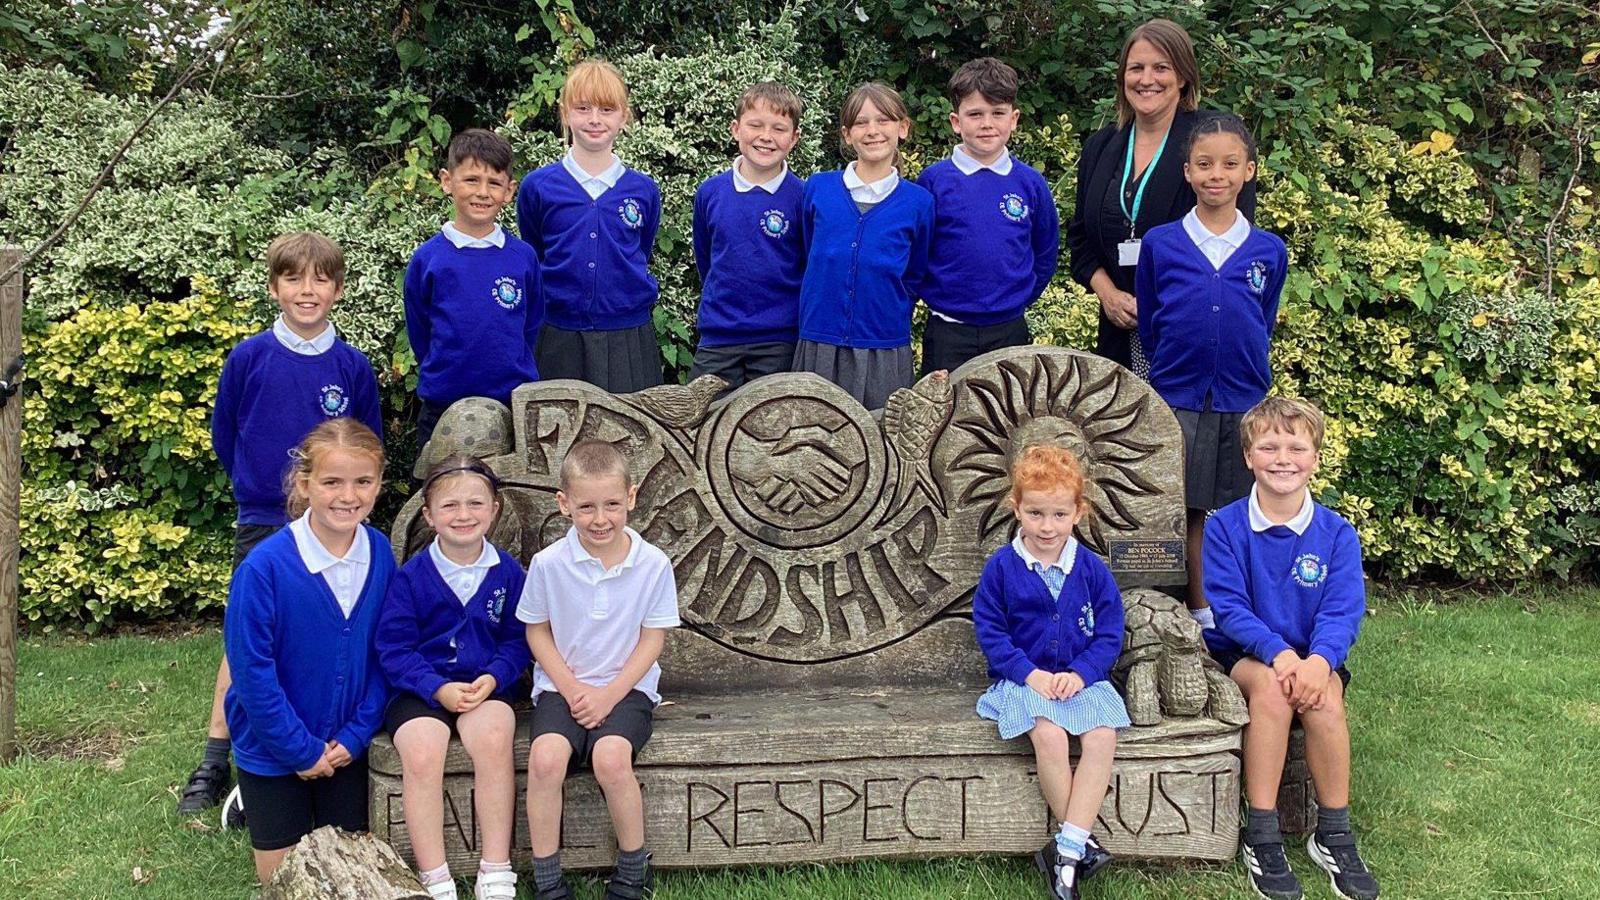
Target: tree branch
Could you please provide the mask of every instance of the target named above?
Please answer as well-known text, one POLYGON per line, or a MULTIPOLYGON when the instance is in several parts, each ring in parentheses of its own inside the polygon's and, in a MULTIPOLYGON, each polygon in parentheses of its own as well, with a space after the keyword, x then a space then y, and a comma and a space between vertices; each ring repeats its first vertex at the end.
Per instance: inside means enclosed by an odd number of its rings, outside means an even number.
POLYGON ((1545 238, 1545 255, 1546 265, 1543 282, 1543 290, 1547 299, 1553 299, 1554 253, 1555 232, 1566 211, 1583 165, 1583 150, 1588 140, 1588 135, 1580 114, 1573 142, 1575 156, 1572 171, 1564 189, 1557 209, 1553 214, 1547 227, 1545 238))

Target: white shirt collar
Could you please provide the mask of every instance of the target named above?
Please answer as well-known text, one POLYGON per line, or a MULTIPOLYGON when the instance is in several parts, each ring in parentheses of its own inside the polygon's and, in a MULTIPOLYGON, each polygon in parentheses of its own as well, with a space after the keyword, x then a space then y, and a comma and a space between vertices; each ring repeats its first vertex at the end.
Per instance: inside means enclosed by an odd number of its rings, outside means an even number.
POLYGON ((1039 571, 1053 566, 1062 570, 1064 574, 1070 574, 1074 565, 1078 544, 1075 538, 1069 536, 1056 563, 1047 566, 1034 557, 1027 549, 1019 531, 1013 539, 1011 546, 1030 571, 1039 571))
POLYGON ((781 187, 789 171, 786 161, 777 175, 763 183, 757 183, 750 181, 742 175, 740 164, 740 158, 736 158, 732 165, 732 177, 735 190, 739 193, 746 193, 756 188, 760 188, 770 194, 775 195, 781 187))
POLYGON ((332 567, 341 563, 365 566, 370 563, 370 546, 365 526, 358 526, 351 546, 342 558, 334 556, 316 537, 309 524, 309 510, 289 525, 301 559, 312 574, 319 574, 332 567))
POLYGON ((499 564, 499 555, 487 540, 483 540, 481 552, 475 561, 462 565, 451 560, 444 554, 437 537, 429 544, 429 556, 441 575, 447 579, 458 572, 473 569, 487 569, 499 564))
POLYGON ((856 164, 853 160, 846 166, 843 176, 843 183, 850 192, 853 200, 860 203, 877 203, 889 196, 898 185, 900 178, 897 170, 892 169, 888 175, 877 181, 867 184, 856 173, 856 164))
MULTIPOLYGON (((1298 535, 1303 535, 1311 524, 1314 513, 1314 504, 1311 499, 1309 490, 1306 490, 1300 509, 1292 518, 1282 524, 1298 535)), ((1253 485, 1250 491, 1248 502, 1248 518, 1251 529, 1256 532, 1263 532, 1276 524, 1267 519, 1258 502, 1257 487, 1253 485)))
POLYGON ((986 164, 980 162, 967 153, 962 145, 958 145, 952 150, 951 160, 955 167, 965 175, 972 175, 983 169, 987 169, 1003 176, 1008 175, 1011 171, 1013 164, 1011 156, 1008 149, 1003 149, 999 156, 993 162, 986 164))
POLYGON ((328 323, 321 333, 309 340, 301 337, 288 327, 281 314, 273 321, 272 330, 275 337, 284 347, 300 355, 315 356, 326 352, 333 347, 336 340, 336 333, 331 323, 328 323))
POLYGON ((613 188, 625 172, 625 168, 617 154, 611 154, 611 163, 607 169, 596 175, 591 175, 587 172, 576 162, 570 149, 562 158, 563 168, 581 185, 586 186, 593 182, 597 182, 607 189, 613 188))
MULTIPOLYGON (((589 553, 582 543, 575 526, 569 528, 566 536, 575 564, 591 561, 603 568, 603 563, 596 557, 589 553)), ((631 527, 624 526, 624 530, 630 540, 629 551, 624 560, 611 571, 620 571, 636 564, 643 541, 642 537, 631 527)))
POLYGON ((505 234, 500 225, 496 224, 489 234, 481 238, 473 237, 463 232, 452 223, 447 221, 441 226, 441 231, 448 240, 458 249, 494 247, 499 249, 505 246, 505 234))
POLYGON ((1195 209, 1191 209, 1182 219, 1184 229, 1196 246, 1203 247, 1207 241, 1219 240, 1236 250, 1248 239, 1251 229, 1249 221, 1240 210, 1235 210, 1236 216, 1234 222, 1227 231, 1220 235, 1214 234, 1201 223, 1195 209))

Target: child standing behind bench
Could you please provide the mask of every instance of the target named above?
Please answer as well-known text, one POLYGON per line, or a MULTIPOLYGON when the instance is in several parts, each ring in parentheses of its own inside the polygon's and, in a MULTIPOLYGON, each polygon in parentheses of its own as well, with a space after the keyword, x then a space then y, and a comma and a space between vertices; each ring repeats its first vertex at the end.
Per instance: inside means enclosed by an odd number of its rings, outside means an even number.
POLYGON ((999 60, 987 57, 965 63, 950 80, 948 89, 954 108, 949 122, 961 141, 948 158, 926 168, 916 181, 934 196, 935 215, 928 271, 918 291, 931 313, 923 336, 922 375, 940 369, 953 370, 976 356, 1001 348, 1032 343, 1024 312, 1038 299, 1056 271, 1059 246, 1059 219, 1049 187, 1040 173, 1011 156, 1006 145, 1020 118, 1015 103, 1019 85, 1016 70, 999 60))
POLYGON ((1362 551, 1355 529, 1342 517, 1312 500, 1307 485, 1318 467, 1325 424, 1320 410, 1305 401, 1273 396, 1251 408, 1239 423, 1244 460, 1255 480, 1248 497, 1222 508, 1205 524, 1205 588, 1217 626, 1203 632, 1211 652, 1242 690, 1251 716, 1244 732, 1244 785, 1249 809, 1240 850, 1253 888, 1270 900, 1299 900, 1303 891, 1285 856, 1276 807, 1291 727, 1297 717, 1305 731, 1307 757, 1318 801, 1318 821, 1306 852, 1328 876, 1335 892, 1348 900, 1376 900, 1380 889, 1357 850, 1350 820, 1350 742, 1343 695, 1351 677, 1344 664, 1355 642, 1365 610, 1362 551))
POLYGON ((511 197, 513 149, 505 138, 483 129, 469 129, 454 136, 448 146, 446 167, 439 174, 440 188, 452 199, 455 218, 416 250, 406 271, 403 288, 407 335, 418 365, 417 393, 423 407, 418 420, 418 447, 426 443, 447 406, 467 396, 484 396, 509 405, 512 389, 540 377, 532 354, 544 316, 539 264, 531 246, 503 230, 496 220, 511 197))
POLYGON ((397 573, 386 598, 375 641, 381 666, 397 692, 385 712, 385 726, 403 763, 403 801, 407 830, 423 885, 434 900, 455 900, 457 893, 445 855, 443 784, 445 762, 452 735, 458 734, 474 766, 473 800, 481 853, 475 888, 475 900, 515 900, 516 880, 510 861, 515 806, 514 714, 508 702, 530 657, 523 629, 511 612, 526 578, 516 559, 486 539, 499 513, 498 480, 488 465, 473 457, 456 453, 433 465, 422 484, 423 517, 437 535, 426 551, 413 556, 397 573))
POLYGON ((574 522, 565 537, 533 557, 516 616, 527 625, 527 637, 536 663, 527 798, 536 900, 570 900, 572 893, 562 876, 559 854, 564 780, 577 767, 590 766, 605 796, 619 851, 616 868, 606 885, 606 900, 637 900, 653 892, 653 877, 644 843, 643 798, 633 770, 634 759, 650 737, 666 629, 680 625, 672 564, 666 555, 626 525, 637 494, 621 451, 602 441, 583 441, 570 448, 560 469, 559 509, 574 522))
POLYGON ((562 159, 526 175, 517 194, 517 218, 520 234, 537 252, 542 266, 547 316, 536 350, 537 365, 543 379, 581 379, 613 393, 633 392, 662 384, 662 360, 652 320, 659 287, 648 269, 661 216, 661 191, 652 178, 626 167, 613 152, 614 143, 631 116, 626 88, 618 70, 606 61, 589 59, 571 70, 559 96, 563 131, 572 144, 562 159))
POLYGON ((798 140, 802 103, 788 88, 770 81, 750 86, 740 98, 731 130, 740 151, 729 171, 702 182, 694 199, 693 238, 696 265, 703 282, 698 320, 699 342, 690 379, 709 373, 724 378, 730 390, 763 375, 789 371, 794 355, 805 250, 798 224, 804 183, 789 171, 786 160, 798 140))
POLYGON ((1059 833, 1034 856, 1054 899, 1077 900, 1079 882, 1110 859, 1093 844, 1090 832, 1107 792, 1118 731, 1131 725, 1121 697, 1107 679, 1124 641, 1122 597, 1105 562, 1078 544, 1072 530, 1090 510, 1082 468, 1071 452, 1056 446, 1032 446, 1022 451, 1012 469, 1009 501, 1018 522, 1018 536, 988 558, 973 598, 973 625, 993 683, 977 702, 978 715, 995 721, 1004 741, 1027 733, 1035 749, 1039 783, 1052 815, 1061 823, 1059 833), (1081 751, 1075 772, 1070 764, 1069 734, 1078 737, 1081 751))
MULTIPOLYGON (((214 450, 232 485, 238 508, 234 537, 233 567, 236 571, 252 549, 288 523, 284 479, 292 464, 291 452, 318 424, 340 416, 353 416, 382 438, 379 392, 370 362, 361 352, 338 338, 327 317, 344 292, 345 260, 339 245, 318 233, 287 233, 272 241, 266 253, 268 292, 281 312, 268 330, 244 340, 228 355, 220 378, 211 427, 214 450)), ((181 791, 178 814, 195 814, 216 806, 227 792, 231 779, 229 730, 223 702, 232 680, 224 657, 217 673, 204 756, 181 791)), ((237 825, 237 816, 223 815, 224 827, 237 825)))

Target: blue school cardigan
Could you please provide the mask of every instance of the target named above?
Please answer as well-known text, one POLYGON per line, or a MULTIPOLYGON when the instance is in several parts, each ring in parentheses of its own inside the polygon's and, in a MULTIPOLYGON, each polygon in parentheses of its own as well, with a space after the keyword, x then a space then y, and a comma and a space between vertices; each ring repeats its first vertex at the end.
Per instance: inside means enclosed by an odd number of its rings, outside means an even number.
POLYGON ((744 192, 736 191, 731 169, 702 182, 694 198, 693 249, 702 284, 698 321, 700 346, 710 347, 769 342, 795 343, 805 250, 799 225, 804 182, 787 172, 777 192, 770 194, 759 186, 744 192))
POLYGON ((283 483, 291 462, 290 453, 321 421, 342 416, 354 416, 382 438, 381 405, 372 366, 362 353, 339 338, 327 352, 314 355, 298 354, 284 346, 270 329, 242 341, 228 354, 219 382, 211 425, 213 448, 232 484, 240 524, 281 525, 288 523, 283 483))
POLYGON ((405 274, 403 289, 406 333, 418 365, 417 396, 441 408, 467 396, 485 396, 509 405, 511 392, 518 385, 539 379, 532 351, 545 316, 538 261, 531 247, 508 233, 503 247, 458 247, 442 234, 436 234, 415 251, 405 274))
POLYGON ((1247 497, 1218 510, 1206 523, 1203 544, 1203 586, 1216 620, 1216 628, 1204 631, 1208 646, 1218 655, 1249 655, 1268 665, 1286 648, 1302 656, 1320 654, 1334 670, 1343 665, 1357 637, 1365 608, 1362 553, 1358 536, 1348 521, 1320 504, 1315 504, 1311 523, 1302 536, 1282 524, 1257 532, 1250 527, 1247 497))
POLYGON ((648 323, 659 292, 657 282, 648 269, 662 210, 660 190, 654 179, 627 168, 615 186, 593 199, 559 161, 528 173, 518 189, 516 215, 521 238, 533 247, 541 263, 547 324, 571 331, 624 330, 648 323))
POLYGON ((1288 266, 1286 247, 1279 237, 1256 227, 1218 271, 1192 240, 1180 220, 1153 228, 1144 235, 1135 276, 1139 335, 1150 364, 1150 385, 1174 408, 1204 412, 1209 394, 1211 410, 1242 414, 1265 397, 1271 382, 1268 351, 1288 266))
POLYGON ((495 697, 508 698, 532 657, 523 626, 514 615, 526 573, 513 556, 497 547, 498 563, 489 569, 473 597, 464 605, 442 577, 428 550, 418 553, 399 569, 389 588, 375 639, 378 661, 393 688, 410 692, 437 709, 436 691, 447 682, 471 682, 485 673, 496 679, 495 697))
POLYGON ((290 775, 313 767, 320 759, 329 740, 336 740, 358 760, 381 725, 388 694, 373 648, 373 636, 395 563, 385 534, 365 524, 372 552, 367 580, 347 620, 324 578, 305 569, 291 530, 283 528, 257 546, 233 574, 224 625, 224 645, 233 680, 224 701, 234 756, 239 769, 261 776, 290 775))
POLYGON ((982 571, 973 602, 973 620, 978 642, 986 658, 990 677, 1022 684, 1036 668, 1051 673, 1073 670, 1088 685, 1106 679, 1120 652, 1123 639, 1123 611, 1120 593, 1107 566, 1099 557, 1080 545, 1059 597, 1053 599, 1042 577, 1029 569, 1009 543, 992 554, 982 571))
POLYGON ((968 176, 947 158, 929 167, 916 180, 934 196, 935 215, 929 266, 918 293, 930 309, 972 326, 990 326, 1016 320, 1042 293, 1057 270, 1060 234, 1058 215, 1047 183, 1037 171, 1014 158, 1006 176, 984 168, 968 176))
POLYGON ((924 278, 934 217, 932 196, 923 188, 903 179, 889 196, 861 213, 844 184, 842 170, 815 174, 806 182, 801 219, 802 233, 808 251, 800 297, 799 337, 817 343, 865 349, 897 348, 910 344, 913 286, 924 278))

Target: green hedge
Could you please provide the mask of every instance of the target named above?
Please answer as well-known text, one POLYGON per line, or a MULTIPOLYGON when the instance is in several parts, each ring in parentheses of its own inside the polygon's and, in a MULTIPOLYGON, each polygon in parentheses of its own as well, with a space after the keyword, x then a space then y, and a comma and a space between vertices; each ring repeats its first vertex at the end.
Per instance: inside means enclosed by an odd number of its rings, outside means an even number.
MULTIPOLYGON (((1600 548, 1600 254, 1593 203, 1594 149, 1576 176, 1564 135, 1600 118, 1600 95, 1582 91, 1582 60, 1551 56, 1567 75, 1510 72, 1472 95, 1446 55, 1471 36, 1452 23, 1434 23, 1438 47, 1414 47, 1438 77, 1407 80, 1373 59, 1377 36, 1352 36, 1339 5, 1250 29, 1191 20, 1212 78, 1277 68, 1293 96, 1266 92, 1260 81, 1218 92, 1256 124, 1263 146, 1260 222, 1286 238, 1293 262, 1273 355, 1278 389, 1315 398, 1332 419, 1318 495, 1357 523, 1374 574, 1483 580, 1592 571, 1600 548), (1537 121, 1506 99, 1515 91, 1543 97, 1537 121), (1350 51, 1357 69, 1341 74, 1318 48, 1350 51), (1496 125, 1467 128, 1493 111, 1496 125)), ((408 254, 449 213, 432 179, 441 142, 459 121, 404 73, 443 77, 425 34, 395 31, 395 41, 416 40, 381 92, 366 141, 301 142, 313 123, 280 117, 308 99, 251 101, 224 77, 210 94, 186 95, 164 113, 66 239, 32 267, 25 339, 31 378, 25 439, 23 618, 41 627, 193 613, 225 598, 232 503, 209 449, 207 420, 225 350, 271 319, 260 256, 271 235, 297 227, 323 230, 346 247, 351 277, 334 322, 378 366, 397 476, 409 467, 414 376, 401 325, 399 283, 408 254)), ((1047 174, 1064 217, 1070 216, 1080 136, 1102 123, 1111 83, 1105 56, 1147 9, 1044 3, 1032 25, 980 5, 901 2, 859 3, 866 20, 821 8, 742 4, 771 18, 760 27, 705 20, 664 40, 652 15, 609 45, 631 86, 641 122, 620 141, 619 154, 661 182, 666 206, 654 269, 664 288, 656 322, 669 362, 687 368, 698 288, 689 247, 691 192, 735 154, 726 123, 744 84, 771 77, 796 85, 809 104, 794 162, 801 173, 836 166, 834 114, 843 92, 861 78, 883 74, 906 85, 922 125, 907 154, 911 171, 948 149, 938 83, 954 55, 998 49, 1037 71, 1014 150, 1047 174), (1028 35, 1027 28, 1075 32, 1099 57, 1028 35)), ((7 241, 30 244, 45 236, 152 101, 150 94, 63 64, 45 67, 6 57, 5 20, 0 24, 0 216, 7 241)), ((564 62, 587 43, 584 7, 551 0, 515 36, 526 81, 489 111, 530 168, 560 154, 551 105, 564 62)), ((1061 276, 1030 315, 1039 340, 1078 348, 1092 345, 1094 301, 1061 276)), ((1521 7, 1493 14, 1538 35, 1501 49, 1521 57, 1566 47, 1521 7)), ((397 508, 402 487, 387 492, 381 517, 397 508)))

